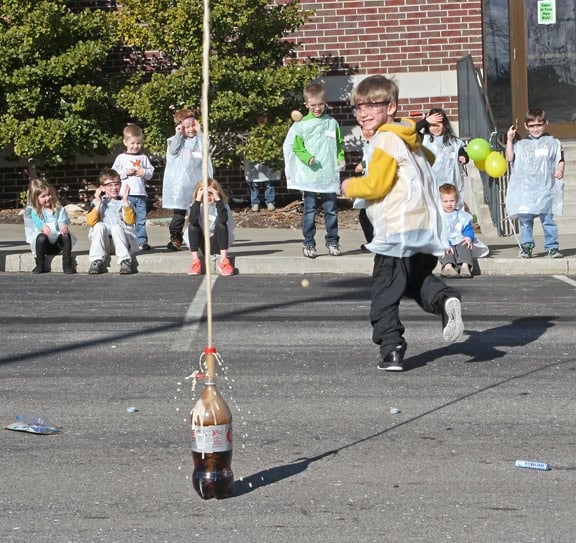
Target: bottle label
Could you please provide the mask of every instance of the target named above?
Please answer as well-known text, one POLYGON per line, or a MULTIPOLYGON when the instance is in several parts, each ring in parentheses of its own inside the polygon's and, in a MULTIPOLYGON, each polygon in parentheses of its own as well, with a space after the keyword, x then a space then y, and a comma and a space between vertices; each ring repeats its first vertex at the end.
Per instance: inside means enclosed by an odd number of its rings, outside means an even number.
POLYGON ((203 453, 224 452, 232 449, 232 424, 223 424, 225 425, 201 426, 196 426, 192 427, 191 435, 192 439, 192 451, 203 453))

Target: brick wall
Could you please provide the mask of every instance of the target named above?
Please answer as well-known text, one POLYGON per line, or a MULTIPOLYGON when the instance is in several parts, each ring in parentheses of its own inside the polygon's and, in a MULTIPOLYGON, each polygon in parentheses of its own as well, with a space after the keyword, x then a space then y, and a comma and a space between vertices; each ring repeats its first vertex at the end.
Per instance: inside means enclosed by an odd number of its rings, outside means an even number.
MULTIPOLYGON (((332 75, 394 74, 455 70, 457 60, 470 53, 477 65, 482 65, 482 26, 481 1, 453 2, 442 0, 367 0, 344 2, 340 1, 302 2, 302 9, 316 11, 294 36, 301 45, 296 56, 299 61, 309 57, 330 61, 332 75)), ((413 111, 425 111, 433 107, 443 107, 451 119, 457 120, 457 96, 430 96, 425 99, 402 99, 402 88, 399 114, 406 115, 413 111)), ((285 0, 276 0, 277 4, 285 0)))

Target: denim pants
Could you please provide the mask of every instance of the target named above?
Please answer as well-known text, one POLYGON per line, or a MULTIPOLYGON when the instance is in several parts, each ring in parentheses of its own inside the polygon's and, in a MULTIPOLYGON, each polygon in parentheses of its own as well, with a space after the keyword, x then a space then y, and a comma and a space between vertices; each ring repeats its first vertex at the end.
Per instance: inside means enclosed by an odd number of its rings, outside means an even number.
POLYGON ((136 213, 135 233, 136 233, 138 239, 139 245, 141 245, 148 242, 148 238, 146 228, 147 204, 147 197, 142 195, 128 196, 129 201, 136 213))
POLYGON ((529 244, 534 247, 533 229, 535 217, 539 217, 541 222, 545 240, 544 250, 559 249, 557 226, 553 218, 552 212, 538 215, 528 214, 522 214, 518 216, 520 227, 520 237, 522 246, 529 244))
POLYGON ((316 246, 315 237, 316 231, 315 218, 317 210, 317 199, 321 199, 325 223, 326 233, 325 238, 326 246, 339 244, 337 208, 337 197, 336 193, 325 193, 303 192, 303 216, 302 223, 305 246, 316 246))
POLYGON ((275 189, 274 185, 272 181, 266 181, 262 182, 253 182, 249 183, 250 195, 250 199, 251 205, 260 205, 260 192, 261 188, 264 188, 264 198, 265 204, 275 204, 275 189))

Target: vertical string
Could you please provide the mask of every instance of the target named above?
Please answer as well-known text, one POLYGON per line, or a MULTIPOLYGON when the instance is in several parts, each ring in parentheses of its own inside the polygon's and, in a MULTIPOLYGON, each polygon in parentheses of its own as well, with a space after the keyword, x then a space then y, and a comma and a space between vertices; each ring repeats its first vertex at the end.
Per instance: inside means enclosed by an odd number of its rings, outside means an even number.
POLYGON ((201 115, 203 127, 202 154, 203 212, 204 249, 206 274, 205 284, 207 289, 206 296, 207 318, 207 346, 213 346, 212 341, 212 294, 211 249, 209 224, 208 177, 209 139, 209 106, 208 102, 209 74, 210 32, 210 7, 209 0, 204 0, 203 25, 202 78, 201 103, 201 115))

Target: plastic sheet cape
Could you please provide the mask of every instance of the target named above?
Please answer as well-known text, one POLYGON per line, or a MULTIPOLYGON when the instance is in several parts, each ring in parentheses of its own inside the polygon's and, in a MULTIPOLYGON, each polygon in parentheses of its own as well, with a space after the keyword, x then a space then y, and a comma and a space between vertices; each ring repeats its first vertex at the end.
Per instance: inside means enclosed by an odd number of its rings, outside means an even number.
POLYGON ((443 136, 434 136, 431 142, 430 135, 426 134, 423 139, 422 144, 432 152, 435 156, 435 161, 431 168, 435 179, 437 188, 444 183, 450 183, 457 187, 460 197, 459 201, 462 205, 464 198, 464 171, 458 160, 458 153, 460 148, 464 147, 464 141, 455 138, 446 146, 443 141, 443 136))
MULTIPOLYGON (((462 210, 458 210, 452 213, 446 213, 442 212, 442 216, 448 239, 453 246, 460 244, 464 238, 462 231, 472 220, 472 216, 468 213, 462 210)), ((475 258, 481 258, 487 256, 489 252, 489 248, 481 241, 474 236, 472 251, 472 256, 475 258)))
POLYGON ((396 163, 403 165, 397 170, 397 178, 393 188, 384 199, 370 202, 367 208, 367 215, 374 227, 374 240, 365 246, 372 252, 399 258, 411 256, 419 252, 442 256, 449 245, 440 214, 440 200, 429 164, 422 150, 412 152, 401 138, 392 132, 379 132, 374 138, 374 155, 380 149, 395 159, 396 163))
MULTIPOLYGON (((24 211, 24 223, 26 242, 30 245, 33 256, 36 256, 36 238, 42 232, 35 225, 32 217, 33 209, 31 206, 27 206, 24 211)), ((64 219, 68 222, 68 217, 65 208, 61 207, 58 211, 55 217, 56 222, 61 223, 64 219)), ((49 240, 51 244, 55 244, 60 234, 59 232, 55 232, 51 224, 47 223, 49 227, 51 227, 52 234, 49 240)), ((77 240, 75 236, 71 234, 72 247, 74 246, 77 240)))
MULTIPOLYGON (((165 209, 187 209, 192 203, 195 187, 202 179, 202 157, 203 149, 202 142, 203 134, 199 131, 194 138, 183 138, 181 142, 177 141, 178 136, 173 136, 168 139, 168 148, 163 182, 162 203, 165 209), (174 144, 178 148, 178 152, 174 154, 169 151, 174 144)), ((208 159, 208 176, 213 177, 213 165, 208 159)))
MULTIPOLYGON (((553 212, 553 193, 555 181, 554 176, 555 171, 561 158, 561 147, 560 142, 551 136, 546 135, 536 139, 524 139, 517 142, 514 146, 514 161, 506 196, 506 208, 509 218, 514 219, 523 214, 536 215, 553 212)), ((561 210, 563 206, 563 194, 560 190, 554 200, 555 207, 561 210)))
POLYGON ((321 193, 340 193, 340 167, 338 163, 336 136, 337 125, 335 120, 327 116, 319 118, 305 120, 294 123, 289 130, 283 144, 283 152, 285 164, 285 171, 288 189, 321 193), (316 160, 315 164, 308 166, 298 159, 293 150, 293 144, 297 135, 304 138, 307 143, 307 148, 314 156, 316 160), (333 141, 333 145, 326 145, 326 141, 333 141))

